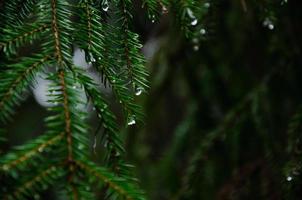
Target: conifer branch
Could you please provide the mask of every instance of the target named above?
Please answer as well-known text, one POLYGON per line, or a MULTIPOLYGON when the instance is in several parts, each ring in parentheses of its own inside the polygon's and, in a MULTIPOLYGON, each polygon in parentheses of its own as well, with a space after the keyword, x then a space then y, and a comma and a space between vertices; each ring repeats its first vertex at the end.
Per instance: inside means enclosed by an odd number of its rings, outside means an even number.
POLYGON ((9 54, 15 53, 15 49, 19 47, 25 43, 26 42, 30 42, 30 43, 36 39, 39 35, 40 34, 46 31, 50 28, 50 26, 46 24, 37 24, 33 25, 28 25, 22 28, 14 27, 18 30, 19 28, 20 30, 12 33, 11 34, 10 29, 4 29, 5 35, 6 36, 2 38, 0 42, 0 49, 2 49, 7 53, 11 53, 9 54))
POLYGON ((23 25, 24 21, 28 20, 29 17, 32 13, 36 5, 37 0, 13 0, 9 1, 5 1, 4 4, 4 8, 2 12, 0 13, 0 17, 4 19, 3 27, 4 26, 10 26, 13 24, 17 24, 17 26, 19 26, 23 25))
POLYGON ((96 166, 95 164, 89 161, 88 162, 76 161, 76 165, 83 170, 92 175, 103 182, 108 185, 109 188, 117 192, 118 193, 123 197, 128 200, 141 200, 145 199, 142 192, 136 188, 136 186, 128 184, 126 179, 120 178, 116 178, 114 175, 104 168, 96 166))
MULTIPOLYGON (((136 186, 128 170, 129 166, 122 159, 125 150, 118 132, 119 129, 114 115, 109 108, 97 85, 89 76, 80 73, 71 65, 72 57, 73 41, 85 50, 87 61, 93 62, 93 66, 100 72, 104 71, 104 76, 108 79, 116 94, 118 101, 122 102, 123 109, 127 110, 127 114, 135 114, 139 109, 135 103, 131 89, 127 86, 128 78, 138 86, 146 87, 146 72, 143 68, 143 58, 139 51, 140 45, 137 39, 137 35, 127 30, 127 48, 122 48, 123 40, 117 35, 121 29, 115 27, 117 32, 111 34, 120 39, 116 42, 108 42, 105 46, 104 41, 105 31, 101 11, 96 8, 96 4, 90 1, 84 1, 78 5, 74 6, 63 0, 50 0, 49 2, 43 1, 37 3, 37 9, 32 9, 34 15, 29 19, 35 21, 32 26, 21 23, 16 34, 9 34, 11 27, 7 26, 7 32, 3 45, 6 53, 14 53, 19 47, 27 42, 31 42, 37 39, 41 41, 41 53, 48 56, 36 58, 28 58, 21 60, 20 64, 13 65, 12 69, 8 68, 1 76, 10 75, 5 84, 0 90, 1 104, 3 108, 0 113, 5 119, 11 114, 13 106, 19 102, 21 93, 27 85, 31 83, 34 77, 39 70, 39 66, 48 63, 56 65, 54 73, 48 72, 47 80, 51 82, 49 86, 48 102, 52 105, 48 109, 54 114, 45 119, 48 131, 41 137, 25 145, 1 158, 2 165, 1 169, 8 172, 6 177, 8 181, 15 178, 13 172, 25 172, 27 163, 38 171, 38 161, 43 160, 43 151, 49 147, 45 155, 56 153, 57 157, 51 160, 63 164, 63 169, 66 174, 69 196, 73 199, 82 199, 82 196, 88 196, 81 190, 81 172, 75 169, 78 167, 85 170, 88 180, 94 179, 93 174, 97 174, 99 179, 104 181, 107 195, 119 195, 129 199, 143 199, 141 191, 136 186), (83 110, 78 108, 84 103, 77 94, 80 90, 79 85, 84 86, 80 88, 92 99, 106 134, 105 139, 107 143, 107 159, 106 167, 115 169, 113 174, 105 168, 98 168, 88 157, 89 149, 87 133, 88 128, 84 119, 88 114, 83 110), (125 50, 124 53, 129 60, 124 60, 132 69, 118 69, 120 61, 111 62, 116 54, 120 60, 125 58, 119 55, 120 50, 125 50), (110 59, 104 58, 106 45, 110 46, 110 59), (47 30, 53 36, 51 40, 44 40, 44 34, 47 30), (71 20, 73 14, 80 16, 80 22, 71 20), (81 27, 77 33, 72 32, 77 27, 77 22, 81 27), (59 149, 49 148, 58 144, 59 149), (66 143, 60 143, 61 139, 65 139, 66 143), (118 50, 113 46, 117 44, 118 50), (11 104, 10 99, 14 99, 11 104)), ((17 192, 12 194, 14 198, 32 196, 23 191, 35 191, 35 185, 41 177, 52 176, 52 173, 44 172, 26 182, 24 187, 16 187, 17 192)), ((27 178, 33 176, 29 174, 27 178)))
POLYGON ((57 58, 59 66, 60 65, 62 64, 62 60, 61 45, 59 39, 59 33, 57 21, 57 10, 56 6, 57 0, 51 0, 52 18, 52 27, 55 43, 55 57, 57 58))
POLYGON ((63 98, 63 104, 65 119, 65 133, 67 138, 68 150, 68 162, 72 162, 73 161, 72 148, 72 136, 70 124, 71 122, 69 109, 67 91, 66 93, 65 79, 63 70, 62 69, 59 73, 59 75, 61 87, 63 98))
POLYGON ((65 131, 67 143, 67 147, 68 157, 67 156, 68 167, 70 171, 70 173, 68 179, 69 182, 72 189, 73 199, 76 200, 78 199, 78 192, 75 187, 73 181, 74 171, 74 167, 73 148, 73 144, 71 128, 71 121, 69 108, 68 95, 66 89, 65 79, 65 75, 63 70, 62 69, 59 73, 59 77, 61 86, 61 89, 63 97, 63 103, 65 126, 65 131))
MULTIPOLYGON (((41 191, 41 183, 42 183, 46 186, 50 185, 64 174, 63 170, 59 167, 55 165, 52 165, 42 171, 37 175, 31 178, 25 182, 19 187, 15 188, 17 189, 3 198, 6 200, 13 199, 24 199, 25 197, 29 197, 33 195, 27 191, 31 191, 33 190, 37 191, 41 191)), ((47 188, 43 188, 44 190, 47 188)))
POLYGON ((65 133, 63 133, 54 136, 44 135, 40 137, 39 137, 33 141, 24 145, 20 146, 13 152, 8 153, 8 154, 1 157, 1 165, 0 169, 6 172, 8 171, 8 172, 12 169, 26 162, 29 162, 32 158, 40 155, 45 149, 57 144, 63 137, 65 133))
POLYGON ((44 65, 51 57, 48 55, 43 57, 39 56, 35 58, 24 58, 20 63, 12 65, 0 75, 1 79, 3 78, 4 83, 0 87, 0 120, 4 121, 4 120, 9 118, 13 111, 12 106, 19 103, 20 96, 19 96, 22 91, 24 91, 25 87, 29 84, 30 78, 34 76, 38 72, 40 67, 44 65))

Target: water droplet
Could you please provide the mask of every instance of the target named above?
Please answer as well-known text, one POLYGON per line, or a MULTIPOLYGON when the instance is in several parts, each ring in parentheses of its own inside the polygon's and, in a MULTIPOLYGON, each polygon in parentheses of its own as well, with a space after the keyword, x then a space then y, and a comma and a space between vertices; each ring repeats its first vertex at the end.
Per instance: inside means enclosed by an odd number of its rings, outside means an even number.
POLYGON ((291 180, 292 182, 292 177, 290 176, 289 176, 285 179, 290 182, 291 180))
POLYGON ((155 21, 155 15, 151 15, 153 16, 150 18, 152 18, 151 22, 154 23, 155 21))
POLYGON ((93 149, 94 153, 95 155, 96 153, 97 139, 97 138, 96 134, 94 137, 93 149))
POLYGON ((263 26, 269 28, 267 29, 273 30, 274 28, 274 26, 272 22, 269 18, 265 18, 265 20, 263 22, 263 26))
POLYGON ((272 30, 274 29, 274 25, 273 24, 269 24, 268 27, 271 31, 272 30))
POLYGON ((102 7, 103 11, 107 12, 109 8, 109 5, 108 0, 103 0, 102 5, 102 7))
POLYGON ((191 21, 191 25, 193 26, 197 25, 198 21, 196 18, 191 21))
POLYGON ((138 96, 142 94, 143 90, 143 88, 141 87, 136 87, 135 91, 135 95, 138 96))
POLYGON ((164 5, 162 5, 162 14, 167 14, 168 12, 168 10, 166 6, 164 5))
POLYGON ((287 3, 288 1, 287 0, 283 0, 281 3, 281 5, 283 5, 287 3))
POLYGON ((76 89, 78 87, 74 85, 73 88, 74 89, 76 89))
POLYGON ((204 3, 204 7, 207 8, 211 7, 210 6, 210 4, 211 3, 208 2, 204 3))
POLYGON ((194 51, 198 51, 199 50, 199 46, 198 45, 194 45, 193 48, 194 51))
POLYGON ((127 125, 131 126, 132 125, 136 124, 135 117, 133 116, 129 116, 131 117, 128 117, 127 125))
POLYGON ((200 28, 200 34, 204 35, 205 33, 206 35, 206 31, 203 27, 201 30, 200 28))

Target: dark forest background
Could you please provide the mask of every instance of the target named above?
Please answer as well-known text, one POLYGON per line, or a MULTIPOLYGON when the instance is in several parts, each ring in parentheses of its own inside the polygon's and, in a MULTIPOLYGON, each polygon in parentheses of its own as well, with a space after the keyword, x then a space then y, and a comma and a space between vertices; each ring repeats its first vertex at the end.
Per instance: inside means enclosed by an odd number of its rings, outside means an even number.
MULTIPOLYGON (((146 117, 145 124, 139 124, 122 130, 126 140, 128 160, 136 166, 135 171, 149 199, 159 200, 176 199, 300 199, 302 182, 301 177, 302 129, 302 92, 302 44, 302 5, 300 1, 279 2, 268 6, 258 2, 246 0, 244 6, 240 0, 211 2, 210 10, 204 21, 205 33, 201 40, 187 39, 175 24, 173 13, 167 13, 154 23, 146 18, 144 9, 137 3, 134 15, 134 28, 141 36, 144 46, 143 51, 147 58, 150 75, 151 88, 148 95, 137 98, 144 106, 146 117), (269 17, 273 26, 267 26, 265 21, 269 17)), ((20 144, 43 133, 45 129, 43 120, 47 113, 46 108, 38 104, 33 94, 28 94, 27 100, 22 104, 14 118, 14 122, 6 126, 8 142, 4 144, 4 152, 12 146, 20 144)), ((92 114, 90 122, 96 125, 96 120, 92 114)), ((102 154, 102 148, 99 144, 97 154, 102 154)), ((50 191, 46 199, 54 199, 50 191)), ((93 141, 94 130, 91 130, 91 137, 93 141)))

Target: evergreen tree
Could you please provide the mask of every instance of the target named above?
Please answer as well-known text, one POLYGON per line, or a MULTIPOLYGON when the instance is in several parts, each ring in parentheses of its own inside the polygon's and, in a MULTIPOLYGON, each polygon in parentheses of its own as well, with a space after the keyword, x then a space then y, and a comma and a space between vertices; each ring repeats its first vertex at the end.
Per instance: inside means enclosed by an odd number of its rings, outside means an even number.
POLYGON ((300 78, 301 70, 293 65, 300 65, 301 46, 289 41, 294 37, 298 37, 301 29, 296 28, 300 17, 296 4, 289 4, 286 0, 261 2, 241 0, 236 1, 178 0, 8 0, 0 2, 0 146, 0 199, 146 199, 198 199, 299 199, 301 182, 300 142, 301 112, 300 78), (47 115, 44 120, 44 132, 33 138, 30 124, 16 143, 18 136, 11 136, 11 127, 15 125, 20 107, 27 99, 30 89, 37 86, 37 80, 42 77, 47 83, 47 115), (141 51, 143 42, 150 33, 150 27, 164 32, 158 50, 150 63, 152 88, 149 93, 149 73, 146 67, 147 63, 141 51), (76 64, 73 60, 76 49, 84 53, 86 62, 91 66, 90 70, 76 64), (140 182, 135 178, 133 169, 127 158, 137 163, 140 182), (138 103, 142 94, 148 94, 145 109, 138 103), (111 89, 114 99, 107 96, 104 88, 111 89), (96 124, 90 121, 91 112, 97 119, 96 124), (29 141, 22 141, 23 134, 29 135, 29 141), (142 129, 136 124, 144 124, 144 120, 148 124, 142 129), (130 133, 126 138, 124 128, 130 133), (95 75, 101 79, 101 83, 96 79, 95 75), (9 143, 16 144, 11 148, 9 143))

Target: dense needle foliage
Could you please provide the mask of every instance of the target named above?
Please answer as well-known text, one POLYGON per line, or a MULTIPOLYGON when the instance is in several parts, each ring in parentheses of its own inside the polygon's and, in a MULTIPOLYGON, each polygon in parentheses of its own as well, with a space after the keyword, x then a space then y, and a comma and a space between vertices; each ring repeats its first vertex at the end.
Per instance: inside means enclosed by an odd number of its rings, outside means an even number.
MULTIPOLYGON (((300 16, 294 8, 299 6, 283 1, 266 1, 170 0, 6 0, 0 2, 0 177, 0 199, 195 199, 298 199, 301 169, 301 126, 302 116, 299 73, 301 46, 295 45, 298 35, 297 26, 300 16), (41 78, 47 81, 47 113, 41 133, 32 133, 30 123, 25 130, 19 129, 22 133, 12 134, 22 104, 26 104, 31 90, 37 87, 41 78), (149 64, 142 53, 143 41, 148 45, 150 35, 155 38, 158 47, 149 64), (77 50, 83 53, 89 68, 74 63, 74 57, 77 50), (147 93, 145 109, 138 103, 147 93), (135 171, 128 161, 128 157, 138 166, 135 171), (24 142, 21 137, 26 134, 33 137, 24 142), (150 67, 151 74, 150 78, 146 65, 150 67), (109 88, 114 98, 106 93, 109 88), (139 178, 137 182, 134 170, 139 178), (130 133, 126 138, 124 132, 130 133)), ((30 109, 23 120, 28 117, 37 118, 30 109)))

